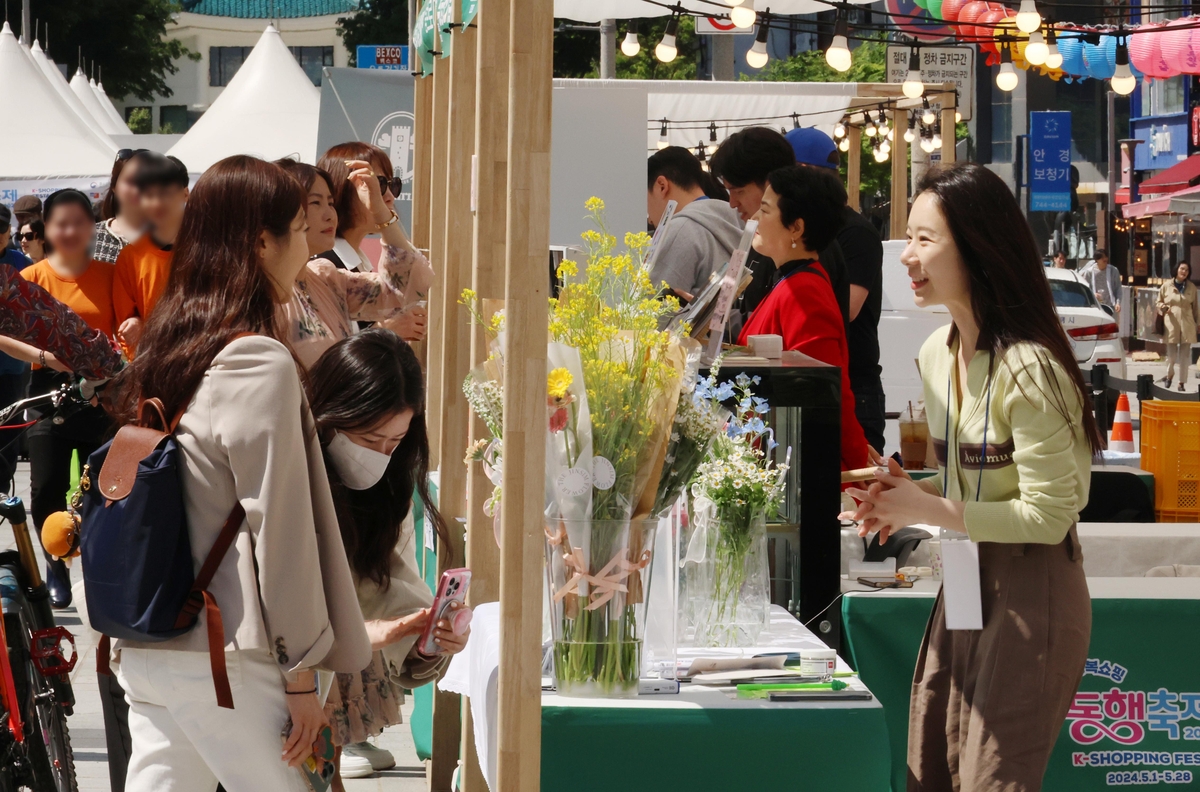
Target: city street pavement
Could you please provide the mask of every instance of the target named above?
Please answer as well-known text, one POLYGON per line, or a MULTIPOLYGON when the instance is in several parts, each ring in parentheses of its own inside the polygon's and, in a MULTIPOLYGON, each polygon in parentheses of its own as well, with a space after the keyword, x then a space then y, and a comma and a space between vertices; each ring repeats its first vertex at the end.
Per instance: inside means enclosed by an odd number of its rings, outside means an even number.
MULTIPOLYGON (((96 674, 95 634, 84 626, 77 607, 56 611, 57 623, 67 627, 75 636, 79 659, 71 677, 77 701, 75 710, 68 722, 81 792, 109 792, 110 787, 104 726, 96 674)), ((379 745, 391 751, 397 760, 397 767, 364 779, 346 780, 345 785, 348 792, 421 792, 427 788, 424 764, 417 758, 408 723, 412 707, 412 698, 408 697, 403 713, 406 723, 387 730, 378 740, 379 745)), ((29 472, 27 463, 20 463, 17 474, 16 491, 29 505, 29 472)), ((15 543, 11 529, 7 523, 0 527, 0 550, 15 549, 15 543)), ((72 571, 73 582, 78 583, 81 578, 78 568, 72 571)), ((38 547, 37 537, 33 535, 34 548, 38 547)), ((81 589, 76 585, 76 596, 81 595, 81 589)))

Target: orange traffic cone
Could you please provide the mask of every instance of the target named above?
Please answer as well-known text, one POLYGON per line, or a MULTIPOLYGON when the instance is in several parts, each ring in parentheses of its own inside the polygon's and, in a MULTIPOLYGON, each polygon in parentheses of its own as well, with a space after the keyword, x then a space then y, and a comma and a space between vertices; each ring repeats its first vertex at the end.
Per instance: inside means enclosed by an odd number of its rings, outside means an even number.
POLYGON ((1108 450, 1117 452, 1132 453, 1137 452, 1134 445, 1133 430, 1127 394, 1121 393, 1118 398, 1116 409, 1108 446, 1108 450))

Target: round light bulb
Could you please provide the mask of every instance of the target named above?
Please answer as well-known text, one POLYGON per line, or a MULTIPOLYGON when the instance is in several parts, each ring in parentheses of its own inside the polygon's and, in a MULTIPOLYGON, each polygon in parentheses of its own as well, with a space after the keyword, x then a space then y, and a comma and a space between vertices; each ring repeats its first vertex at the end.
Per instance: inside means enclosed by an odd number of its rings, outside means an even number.
POLYGON ((825 53, 826 60, 829 66, 840 72, 848 72, 852 65, 852 57, 849 49, 847 37, 844 35, 835 35, 830 46, 825 53))
POLYGON ((621 45, 621 49, 623 54, 629 57, 635 57, 640 52, 641 46, 636 32, 631 29, 627 33, 621 45))
POLYGON ((961 123, 962 119, 962 115, 960 111, 956 110, 955 113, 955 120, 956 124, 961 123))
POLYGON ((1063 64, 1063 57, 1060 52, 1056 43, 1052 43, 1048 45, 1048 53, 1044 63, 1047 68, 1054 70, 1060 69, 1063 64))
POLYGON ((881 137, 891 137, 891 127, 884 121, 878 125, 877 129, 878 133, 881 137))
POLYGON ((725 0, 726 4, 730 6, 738 6, 742 4, 745 0, 725 0))
POLYGON ((874 137, 877 133, 877 129, 873 122, 868 122, 864 129, 864 134, 868 137, 874 137))
POLYGON ((655 54, 657 59, 661 62, 668 63, 673 61, 677 55, 677 49, 675 45, 675 35, 668 33, 656 47, 655 54))
POLYGON ((752 3, 748 3, 745 5, 737 6, 730 11, 730 20, 735 27, 741 29, 748 29, 754 26, 757 16, 752 3))
POLYGON ((886 140, 880 145, 879 150, 885 154, 890 153, 891 149, 891 145, 886 140))
POLYGON ((840 139, 844 137, 847 133, 844 123, 838 122, 834 129, 834 137, 840 139))
POLYGON ((996 79, 996 84, 999 89, 1006 92, 1011 92, 1017 87, 1019 79, 1012 62, 1002 64, 996 79))
POLYGON ((919 145, 922 150, 927 153, 931 153, 933 149, 930 139, 923 137, 919 145))
POLYGON ((1024 56, 1026 61, 1030 64, 1036 66, 1040 66, 1044 65, 1049 54, 1049 48, 1045 42, 1043 36, 1040 31, 1035 31, 1029 35, 1029 41, 1024 50, 1024 56))
POLYGON ((839 151, 846 152, 849 150, 849 138, 843 137, 838 144, 839 151))
POLYGON ((910 128, 905 131, 903 136, 905 141, 910 144, 914 141, 916 137, 915 130, 910 128))
POLYGON ((1137 84, 1137 79, 1133 74, 1128 64, 1121 64, 1116 67, 1114 75, 1110 80, 1110 85, 1115 94, 1122 96, 1127 96, 1133 92, 1137 84))
POLYGON ((874 152, 874 157, 877 163, 883 163, 887 161, 889 157, 888 153, 881 149, 874 152))
POLYGON ((924 108, 921 118, 922 122, 926 125, 932 125, 936 120, 936 114, 932 108, 924 108))
POLYGON ((1041 26, 1042 22, 1041 16, 1037 9, 1035 0, 1022 0, 1015 20, 1017 28, 1024 33, 1031 33, 1038 30, 1041 26))
POLYGON ((905 97, 912 99, 920 98, 924 93, 924 87, 921 72, 910 70, 907 73, 905 80, 902 85, 902 91, 905 97))
POLYGON ((943 143, 941 135, 935 132, 930 142, 930 149, 933 150, 942 148, 943 143))
POLYGON ((756 69, 760 69, 766 65, 769 59, 765 42, 755 40, 753 47, 746 53, 746 62, 749 67, 756 69))

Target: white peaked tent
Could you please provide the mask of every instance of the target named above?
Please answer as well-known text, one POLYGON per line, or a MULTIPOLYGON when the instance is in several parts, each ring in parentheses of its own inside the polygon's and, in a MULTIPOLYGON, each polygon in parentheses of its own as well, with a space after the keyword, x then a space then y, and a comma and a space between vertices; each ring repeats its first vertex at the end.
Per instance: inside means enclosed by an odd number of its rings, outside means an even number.
POLYGON ((108 134, 92 116, 82 104, 70 87, 62 73, 48 58, 41 47, 39 42, 35 40, 29 51, 32 58, 44 75, 51 86, 62 98, 68 105, 106 144, 115 148, 108 134))
POLYGON ((107 114, 103 109, 81 68, 76 71, 69 85, 82 104, 105 132, 110 135, 119 134, 125 134, 107 114))
POLYGON ((133 134, 127 125, 124 119, 107 94, 101 82, 96 82, 93 85, 103 108, 106 112, 122 129, 127 130, 122 134, 133 134))
POLYGON ((272 160, 294 154, 307 163, 315 162, 320 100, 320 93, 289 51, 275 28, 269 24, 252 51, 228 85, 196 123, 168 152, 182 161, 191 173, 200 173, 219 160, 232 155, 249 154, 272 160))
POLYGON ((21 105, 23 118, 38 119, 36 123, 7 124, 0 127, 0 181, 27 180, 61 177, 107 177, 112 165, 113 149, 111 141, 106 145, 56 91, 30 55, 25 53, 6 22, 0 30, 0 85, 19 87, 22 97, 21 105))
POLYGON ((133 134, 126 124, 105 92, 100 84, 93 80, 89 80, 89 85, 95 95, 100 106, 105 115, 118 127, 118 134, 133 134))

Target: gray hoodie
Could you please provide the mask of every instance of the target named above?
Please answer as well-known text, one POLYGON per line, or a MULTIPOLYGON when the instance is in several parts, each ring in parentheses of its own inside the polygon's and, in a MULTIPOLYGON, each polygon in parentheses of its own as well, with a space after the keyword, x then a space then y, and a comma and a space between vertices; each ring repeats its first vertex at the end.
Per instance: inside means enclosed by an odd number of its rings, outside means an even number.
POLYGON ((664 281, 673 289, 695 295, 702 291, 712 272, 725 264, 738 244, 743 228, 736 212, 727 202, 713 199, 700 199, 692 202, 676 213, 665 228, 650 276, 656 286, 664 281))

